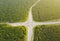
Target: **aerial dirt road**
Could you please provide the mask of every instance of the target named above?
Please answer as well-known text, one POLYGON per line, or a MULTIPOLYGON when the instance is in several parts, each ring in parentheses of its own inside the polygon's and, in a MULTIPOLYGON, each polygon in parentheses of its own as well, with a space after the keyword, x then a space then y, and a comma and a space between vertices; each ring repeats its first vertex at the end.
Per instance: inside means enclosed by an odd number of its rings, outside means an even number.
POLYGON ((6 23, 12 26, 26 26, 28 28, 28 32, 27 41, 33 41, 33 30, 32 30, 34 26, 38 25, 42 25, 55 24, 60 24, 60 21, 50 22, 37 22, 33 21, 32 12, 32 8, 36 5, 38 5, 36 4, 40 2, 40 0, 37 1, 31 6, 29 11, 28 20, 26 22, 22 22, 12 23, 6 23))

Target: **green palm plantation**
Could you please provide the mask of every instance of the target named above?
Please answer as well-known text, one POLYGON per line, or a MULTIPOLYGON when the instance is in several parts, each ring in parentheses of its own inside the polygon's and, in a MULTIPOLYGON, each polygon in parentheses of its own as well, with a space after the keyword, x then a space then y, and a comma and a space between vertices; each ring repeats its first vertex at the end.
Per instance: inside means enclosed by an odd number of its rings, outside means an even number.
POLYGON ((56 24, 58 25, 43 25, 39 26, 39 25, 34 28, 34 41, 60 41, 60 25, 56 24))
POLYGON ((12 26, 5 24, 0 24, 0 41, 27 41, 27 31, 26 27, 22 26, 12 26))
POLYGON ((40 1, 36 6, 32 8, 32 12, 34 21, 38 21, 36 22, 40 21, 39 22, 49 21, 53 21, 54 20, 55 21, 60 20, 60 1, 58 0, 40 0, 40 1))
POLYGON ((34 2, 38 0, 0 0, 0 22, 23 22, 27 20, 29 9, 34 2), (31 3, 31 1, 32 1, 32 2, 31 3))

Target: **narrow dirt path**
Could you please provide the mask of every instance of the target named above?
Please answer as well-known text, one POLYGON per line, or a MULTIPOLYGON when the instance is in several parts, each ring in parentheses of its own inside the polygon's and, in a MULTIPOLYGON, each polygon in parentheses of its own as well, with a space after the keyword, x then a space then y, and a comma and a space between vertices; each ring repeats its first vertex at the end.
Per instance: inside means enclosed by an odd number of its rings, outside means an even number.
POLYGON ((29 11, 28 20, 26 22, 22 22, 12 23, 8 23, 9 25, 16 26, 26 26, 28 29, 28 37, 27 41, 32 41, 31 38, 33 34, 33 29, 32 31, 34 25, 35 27, 36 23, 33 21, 32 12, 32 8, 41 0, 36 1, 32 6, 31 6, 29 11))

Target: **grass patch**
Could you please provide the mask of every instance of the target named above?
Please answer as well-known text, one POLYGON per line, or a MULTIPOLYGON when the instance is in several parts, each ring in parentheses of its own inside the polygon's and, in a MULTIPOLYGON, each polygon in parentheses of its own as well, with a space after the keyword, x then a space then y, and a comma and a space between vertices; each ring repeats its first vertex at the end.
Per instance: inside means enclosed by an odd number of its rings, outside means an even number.
POLYGON ((26 38, 27 34, 27 29, 23 26, 15 26, 17 27, 10 26, 6 24, 0 24, 0 41, 27 41, 27 36, 26 38))
POLYGON ((31 6, 36 0, 0 0, 0 22, 23 22, 27 20, 29 9, 31 6))
POLYGON ((34 29, 34 41, 60 41, 60 25, 44 25, 40 26, 36 26, 34 29))
POLYGON ((42 21, 40 22, 47 21, 56 20, 60 19, 60 0, 41 0, 35 7, 34 6, 32 10, 33 16, 34 21, 40 21, 38 22, 42 21))

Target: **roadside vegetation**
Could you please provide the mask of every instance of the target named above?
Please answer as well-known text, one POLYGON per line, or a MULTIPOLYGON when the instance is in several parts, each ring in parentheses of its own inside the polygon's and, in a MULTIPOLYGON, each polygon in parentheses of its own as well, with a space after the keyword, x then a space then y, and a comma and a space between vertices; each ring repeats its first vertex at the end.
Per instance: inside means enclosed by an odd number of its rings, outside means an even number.
POLYGON ((59 19, 60 19, 60 1, 58 0, 41 0, 36 6, 32 8, 32 12, 34 21, 44 22, 45 21, 51 21, 55 20, 55 21, 59 19))
POLYGON ((36 0, 0 0, 0 22, 22 22, 26 21, 29 13, 28 14, 29 10, 29 9, 31 6, 36 0))
POLYGON ((5 24, 0 24, 0 41, 27 41, 27 29, 23 26, 12 26, 5 24))
POLYGON ((35 27, 34 30, 34 40, 32 41, 60 41, 60 25, 40 25, 42 26, 39 25, 35 27))

